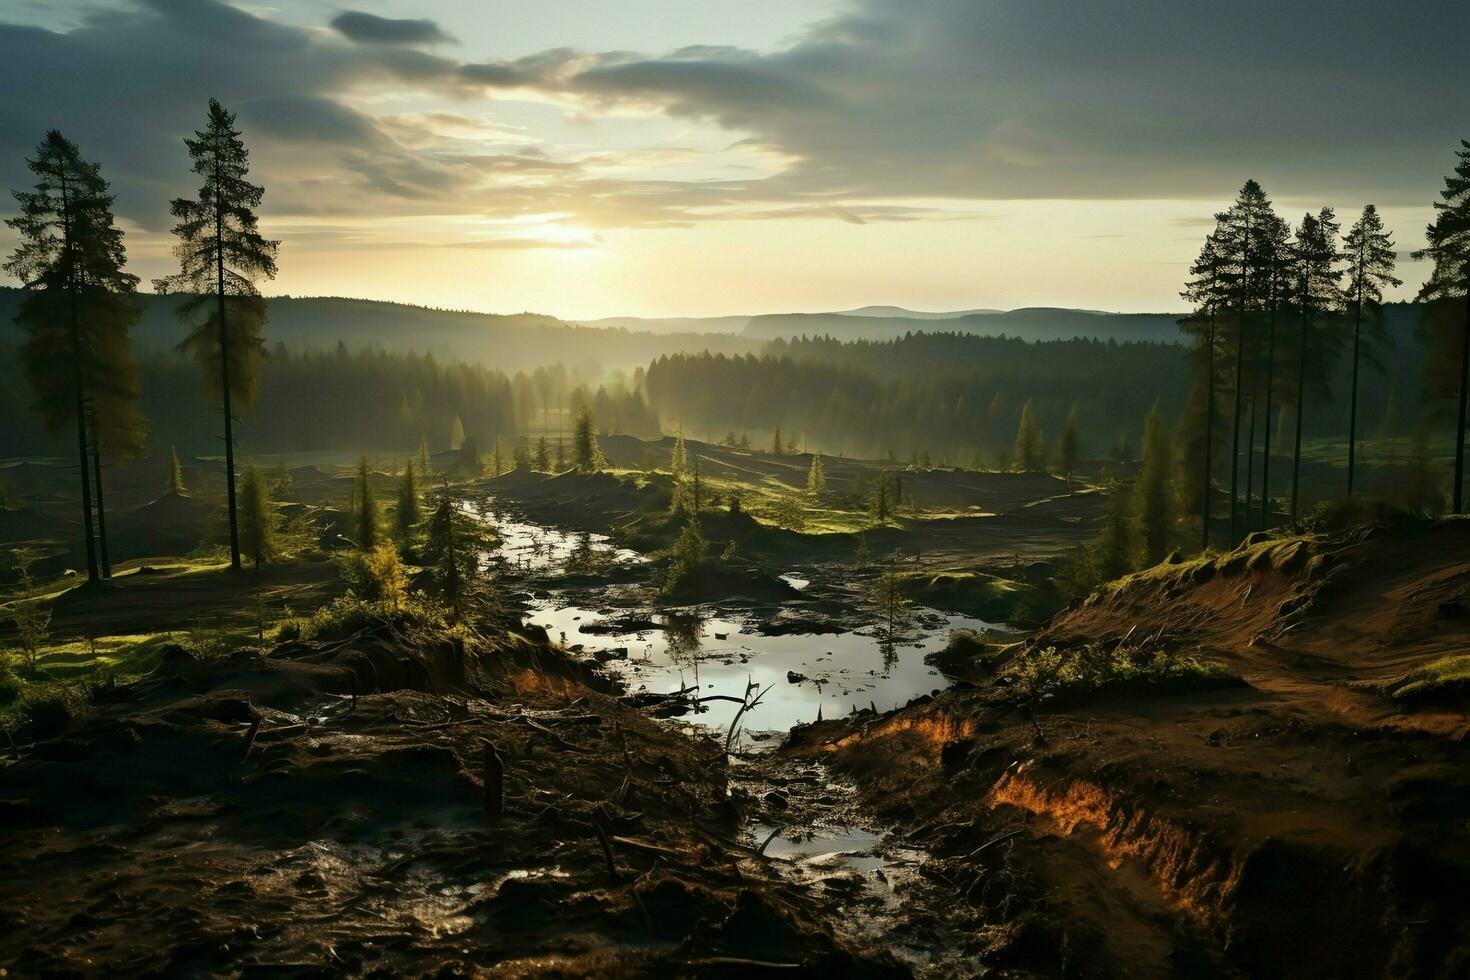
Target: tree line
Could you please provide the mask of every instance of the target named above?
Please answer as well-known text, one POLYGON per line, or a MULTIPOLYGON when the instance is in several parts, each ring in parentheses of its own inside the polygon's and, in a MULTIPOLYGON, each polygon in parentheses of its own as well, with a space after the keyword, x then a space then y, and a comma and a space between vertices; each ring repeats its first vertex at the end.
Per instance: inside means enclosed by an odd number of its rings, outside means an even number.
MULTIPOLYGON (((1350 499, 1359 489, 1360 406, 1366 388, 1383 375, 1393 341, 1384 325, 1384 290, 1398 286, 1396 246, 1374 204, 1365 205, 1347 233, 1331 207, 1304 214, 1294 227, 1276 213, 1261 184, 1248 179, 1230 207, 1216 215, 1182 293, 1195 309, 1180 325, 1193 342, 1196 389, 1183 422, 1189 450, 1196 458, 1201 547, 1209 547, 1220 529, 1231 546, 1249 532, 1301 517, 1304 421, 1334 398, 1334 377, 1345 377, 1347 426, 1343 494, 1350 499), (1215 497, 1224 496, 1228 515, 1217 522, 1215 497), (1273 464, 1279 459, 1288 469, 1273 480, 1273 464), (1280 424, 1289 410, 1293 426, 1284 433, 1280 424), (1289 447, 1272 442, 1278 432, 1290 441, 1289 447)), ((1467 385, 1470 381, 1470 200, 1470 142, 1462 142, 1455 171, 1448 179, 1427 234, 1428 245, 1413 256, 1433 260, 1432 273, 1419 291, 1417 338, 1424 346, 1422 405, 1440 411, 1454 399, 1455 456, 1452 510, 1462 512, 1467 385)))
POLYGON ((728 432, 764 446, 777 428, 789 443, 848 456, 919 458, 960 465, 1010 467, 1017 428, 1026 405, 1051 452, 1071 415, 1085 443, 1100 450, 1122 439, 1136 445, 1139 420, 1156 400, 1174 413, 1183 408, 1189 389, 1188 353, 1181 345, 1090 340, 1029 342, 1017 339, 942 332, 916 333, 888 341, 841 341, 826 337, 770 342, 761 355, 669 354, 650 364, 645 381, 648 399, 666 424, 715 439, 728 432))

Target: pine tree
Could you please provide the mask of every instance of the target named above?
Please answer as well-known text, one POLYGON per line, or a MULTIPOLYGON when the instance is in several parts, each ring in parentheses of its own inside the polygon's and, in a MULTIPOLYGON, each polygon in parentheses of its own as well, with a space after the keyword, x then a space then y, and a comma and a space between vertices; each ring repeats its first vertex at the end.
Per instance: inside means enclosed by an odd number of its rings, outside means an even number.
POLYGON ((431 459, 426 437, 421 435, 418 453, 418 469, 419 475, 426 483, 431 480, 433 475, 431 459))
POLYGON ((1100 533, 1090 549, 1096 579, 1101 582, 1111 581, 1128 574, 1136 569, 1135 556, 1137 552, 1134 535, 1132 488, 1122 482, 1114 482, 1109 490, 1100 533))
POLYGON ((186 492, 181 464, 175 447, 170 445, 168 493, 177 496, 184 496, 186 492))
POLYGON ((1216 215, 1217 223, 1210 246, 1218 277, 1214 287, 1229 297, 1229 315, 1216 321, 1227 329, 1235 359, 1232 425, 1230 520, 1232 545, 1239 537, 1241 525, 1239 467, 1241 448, 1242 413, 1246 391, 1249 385, 1247 352, 1252 342, 1250 325, 1264 305, 1263 300, 1269 293, 1269 269, 1274 259, 1273 234, 1281 226, 1264 191, 1255 180, 1247 180, 1231 207, 1216 215))
POLYGON ((262 199, 264 189, 247 181, 248 155, 233 115, 211 98, 206 129, 185 140, 194 172, 205 179, 197 200, 174 199, 170 213, 179 221, 172 230, 179 240, 174 251, 180 263, 180 273, 154 283, 159 292, 174 290, 193 294, 180 309, 180 315, 191 320, 207 310, 207 314, 180 347, 203 364, 211 392, 218 394, 224 421, 227 496, 232 568, 240 568, 233 429, 235 403, 250 405, 256 397, 259 361, 266 353, 260 330, 266 318, 266 305, 254 283, 257 277, 274 278, 278 243, 260 236, 255 211, 262 199))
POLYGON ((885 469, 879 473, 874 494, 873 513, 876 523, 882 524, 888 520, 891 513, 888 494, 888 474, 885 469))
POLYGON ((1432 442, 1433 427, 1429 418, 1422 418, 1415 428, 1411 440, 1411 452, 1409 461, 1400 471, 1394 474, 1393 484, 1400 503, 1408 513, 1420 517, 1432 515, 1443 506, 1440 471, 1433 459, 1432 442))
POLYGON ((1172 441, 1157 402, 1145 418, 1142 467, 1135 493, 1142 550, 1146 565, 1157 564, 1167 554, 1172 528, 1172 441))
POLYGON ((494 439, 492 458, 492 464, 493 476, 499 477, 504 470, 504 461, 502 453, 500 438, 498 436, 494 439))
POLYGON ((1279 219, 1273 214, 1263 229, 1262 244, 1266 278, 1266 294, 1268 327, 1266 340, 1264 389, 1265 393, 1264 434, 1261 499, 1258 527, 1264 528, 1273 523, 1270 490, 1270 469, 1272 458, 1273 411, 1277 411, 1275 395, 1280 382, 1276 370, 1278 359, 1278 317, 1284 301, 1288 298, 1293 255, 1290 243, 1291 230, 1288 223, 1279 219))
POLYGON ((554 471, 560 473, 564 472, 567 467, 564 439, 559 435, 555 444, 554 463, 554 471))
POLYGON ((405 468, 398 495, 395 516, 395 537, 401 551, 406 550, 411 542, 414 529, 421 519, 413 462, 409 461, 405 468))
POLYGON ((690 500, 693 514, 698 515, 703 508, 703 488, 701 475, 699 467, 699 458, 696 453, 692 459, 692 470, 690 480, 690 500))
POLYGON ((1012 456, 1013 469, 1019 472, 1036 472, 1044 466, 1042 434, 1036 421, 1031 400, 1028 399, 1023 405, 1020 415, 1015 443, 1012 456))
POLYGON ((449 446, 450 450, 456 451, 462 448, 465 438, 465 430, 460 416, 456 414, 453 420, 451 430, 449 446))
POLYGON ((1356 462, 1357 416, 1360 364, 1364 356, 1381 372, 1385 371, 1379 351, 1393 342, 1382 324, 1381 303, 1384 288, 1403 284, 1393 275, 1396 259, 1395 244, 1385 230, 1375 206, 1368 204, 1344 240, 1348 266, 1343 298, 1353 310, 1353 325, 1348 470, 1347 484, 1349 497, 1354 493, 1356 462), (1365 316, 1369 332, 1364 336, 1365 316))
POLYGON ((774 430, 772 448, 772 454, 777 456, 782 455, 784 450, 782 440, 780 427, 778 424, 774 430))
POLYGON ((365 456, 360 461, 356 483, 356 509, 355 520, 358 548, 365 552, 370 552, 377 546, 379 538, 379 514, 376 499, 372 488, 370 468, 367 460, 365 456))
POLYGON ((283 458, 278 463, 271 484, 271 492, 274 499, 287 499, 294 498, 295 492, 294 480, 283 458))
POLYGON ((448 493, 443 493, 430 520, 424 553, 426 560, 434 571, 442 593, 449 605, 456 620, 463 618, 467 588, 467 569, 462 562, 455 533, 455 515, 453 505, 448 493))
POLYGON ((1079 455, 1079 434, 1078 405, 1074 402, 1071 407, 1065 421, 1058 445, 1058 458, 1067 487, 1070 490, 1079 455))
POLYGON ((1318 215, 1305 215, 1297 231, 1293 262, 1293 304, 1300 324, 1295 352, 1297 373, 1294 408, 1295 437, 1294 441, 1290 517, 1293 523, 1297 520, 1300 498, 1300 466, 1304 417, 1309 377, 1324 395, 1331 366, 1340 351, 1341 338, 1337 316, 1341 298, 1339 282, 1343 272, 1338 266, 1342 256, 1337 247, 1340 227, 1331 208, 1322 208, 1318 215))
POLYGON ((585 473, 594 472, 600 468, 604 462, 597 442, 593 419, 590 410, 584 406, 576 417, 573 444, 575 465, 578 470, 585 473))
POLYGON ((821 453, 817 453, 813 456, 807 479, 807 492, 817 498, 826 491, 826 483, 821 453))
POLYGON ((1191 267, 1191 278, 1181 296, 1195 305, 1195 313, 1179 323, 1183 329, 1195 337, 1196 363, 1204 374, 1204 415, 1200 430, 1202 434, 1200 506, 1201 516, 1201 551, 1209 548, 1212 514, 1211 510, 1214 468, 1214 438, 1217 414, 1215 408, 1216 392, 1219 385, 1220 345, 1224 334, 1218 327, 1229 305, 1229 257, 1226 253, 1222 230, 1217 223, 1217 230, 1207 235, 1200 254, 1191 267))
POLYGON ((241 535, 243 553, 248 554, 257 570, 273 561, 277 554, 274 510, 271 502, 268 484, 253 464, 247 464, 241 481, 240 500, 241 535))
POLYGON ((534 460, 534 467, 537 471, 544 472, 549 472, 551 463, 550 458, 549 445, 545 436, 541 436, 537 441, 534 460))
POLYGON ((1420 334, 1430 345, 1428 389, 1433 396, 1458 392, 1452 511, 1463 513, 1463 484, 1468 401, 1470 397, 1470 141, 1462 140, 1454 173, 1446 178, 1440 201, 1434 202, 1435 218, 1426 230, 1427 248, 1413 252, 1414 259, 1433 258, 1434 270, 1419 291, 1418 299, 1436 304, 1420 334), (1458 298, 1464 309, 1458 317, 1451 310, 1458 298))
POLYGON ((142 422, 136 411, 137 373, 131 351, 129 332, 139 315, 135 297, 137 278, 123 271, 126 258, 121 229, 116 228, 111 210, 113 198, 98 166, 82 159, 76 145, 52 129, 27 164, 37 179, 34 191, 14 193, 22 214, 6 221, 20 241, 3 268, 21 282, 24 292, 16 322, 27 332, 20 359, 35 396, 33 404, 48 431, 76 425, 83 518, 82 527, 89 582, 100 578, 98 543, 94 537, 93 504, 100 496, 100 462, 95 455, 89 465, 88 450, 109 440, 95 425, 89 439, 89 412, 116 412, 107 424, 130 434, 130 449, 141 438, 142 422))

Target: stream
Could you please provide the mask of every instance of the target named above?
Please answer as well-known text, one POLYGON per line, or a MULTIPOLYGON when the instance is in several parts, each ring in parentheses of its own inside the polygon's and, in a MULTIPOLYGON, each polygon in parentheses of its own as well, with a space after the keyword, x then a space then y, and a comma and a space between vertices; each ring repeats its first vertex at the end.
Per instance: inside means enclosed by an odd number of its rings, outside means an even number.
MULTIPOLYGON (((618 602, 617 586, 600 584, 532 589, 528 620, 573 651, 599 654, 605 671, 621 680, 629 692, 674 693, 697 684, 701 696, 722 695, 739 698, 750 682, 764 693, 758 706, 744 714, 739 725, 749 745, 777 741, 795 726, 872 707, 884 712, 947 685, 941 673, 924 661, 927 654, 944 649, 952 630, 1008 632, 1004 625, 912 606, 894 643, 889 643, 884 625, 875 623, 852 630, 762 633, 751 610, 718 602, 641 613, 618 602)), ((487 557, 522 575, 551 578, 576 571, 642 564, 648 559, 631 550, 616 547, 606 535, 562 530, 529 522, 484 500, 463 505, 465 511, 488 524, 500 536, 497 546, 487 557)), ((741 705, 717 699, 684 720, 719 733, 727 733, 741 705)), ((813 573, 790 569, 780 577, 799 592, 811 587, 813 573)))
MULTIPOLYGON (((826 631, 763 633, 755 610, 740 602, 715 602, 651 612, 633 587, 596 580, 598 570, 625 573, 648 559, 598 534, 560 530, 531 522, 486 500, 461 506, 496 531, 500 541, 483 560, 523 576, 530 595, 528 620, 570 649, 595 655, 608 673, 621 679, 628 692, 675 693, 697 685, 700 695, 739 698, 751 683, 762 693, 758 705, 741 716, 732 751, 774 748, 794 726, 863 709, 889 710, 948 684, 939 671, 924 661, 927 654, 944 649, 952 630, 1011 632, 1004 625, 912 606, 896 642, 889 643, 882 623, 844 630, 815 620, 809 625, 826 631)), ((814 826, 782 821, 780 814, 750 822, 742 836, 784 867, 784 873, 827 894, 846 915, 842 928, 855 935, 876 938, 917 967, 932 965, 944 938, 916 936, 924 927, 905 920, 899 892, 924 887, 917 870, 925 856, 887 833, 844 824, 856 807, 839 805, 814 826)), ((712 700, 674 722, 696 726, 724 738, 742 706, 730 700, 712 700)), ((791 569, 779 576, 800 593, 815 587, 817 570, 791 569)), ((842 797, 848 790, 822 778, 825 792, 842 797)), ((750 765, 735 755, 734 765, 750 765)))

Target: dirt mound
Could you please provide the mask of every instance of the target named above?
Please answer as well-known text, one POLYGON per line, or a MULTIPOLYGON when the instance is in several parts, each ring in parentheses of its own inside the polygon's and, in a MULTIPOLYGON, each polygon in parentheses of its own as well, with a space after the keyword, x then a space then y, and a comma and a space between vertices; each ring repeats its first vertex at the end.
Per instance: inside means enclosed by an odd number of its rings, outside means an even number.
POLYGON ((975 952, 994 968, 1124 976, 1456 976, 1470 969, 1470 933, 1458 897, 1470 883, 1470 780, 1464 764, 1470 705, 1456 701, 1452 670, 1448 697, 1428 702, 1391 696, 1402 685, 1365 683, 1418 670, 1465 650, 1470 625, 1461 613, 1470 583, 1470 521, 1448 521, 1426 528, 1256 539, 1229 553, 1167 564, 1121 581, 1058 617, 1040 634, 1009 651, 975 645, 987 663, 963 686, 888 715, 870 715, 803 728, 784 751, 789 757, 821 759, 857 781, 874 813, 915 828, 910 838, 935 856, 925 873, 952 883, 962 906, 992 924, 975 952), (1028 651, 1081 644, 1098 653, 1145 647, 1227 664, 1245 683, 1189 688, 1119 685, 1077 703, 1019 698, 1008 667, 1028 651))
POLYGON ((62 736, 23 747, 0 781, 0 808, 8 830, 0 844, 0 967, 19 975, 306 973, 434 976, 472 974, 495 967, 513 976, 554 970, 560 976, 731 976, 762 969, 809 976, 903 976, 888 955, 847 946, 816 922, 809 893, 776 877, 753 851, 734 842, 739 814, 728 790, 725 757, 711 741, 670 731, 604 693, 606 684, 558 649, 510 634, 489 641, 464 635, 413 635, 381 630, 199 663, 177 648, 144 681, 97 691, 88 719, 62 736))
POLYGON ((0 543, 11 544, 28 541, 48 541, 60 539, 76 533, 77 525, 29 508, 0 509, 0 543))
POLYGON ((1462 651, 1470 637, 1470 616, 1463 615, 1470 593, 1470 520, 1451 519, 1431 525, 1394 530, 1373 526, 1335 534, 1273 537, 1259 532, 1231 552, 1163 564, 1116 582, 1054 618, 1044 638, 1064 642, 1076 637, 1106 640, 1129 633, 1175 635, 1242 663, 1248 672, 1255 665, 1273 673, 1285 655, 1326 669, 1337 668, 1344 680, 1393 676, 1434 657, 1462 651))
POLYGON ((146 529, 192 530, 197 532, 202 529, 210 514, 217 507, 197 498, 173 493, 168 493, 128 513, 120 523, 124 525, 146 529))
POLYGON ((554 475, 519 469, 480 482, 477 487, 507 496, 533 521, 584 530, 602 532, 638 513, 667 508, 669 501, 668 487, 655 480, 640 481, 603 472, 583 473, 572 471, 554 475))

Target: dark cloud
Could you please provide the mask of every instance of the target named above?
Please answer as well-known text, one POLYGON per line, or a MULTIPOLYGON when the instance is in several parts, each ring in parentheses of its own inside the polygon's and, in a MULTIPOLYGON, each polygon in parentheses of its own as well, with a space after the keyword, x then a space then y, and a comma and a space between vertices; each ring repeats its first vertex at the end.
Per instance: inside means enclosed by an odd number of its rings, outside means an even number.
POLYGON ((565 81, 565 88, 597 99, 655 104, 672 115, 708 118, 801 158, 793 175, 810 187, 841 188, 854 193, 949 196, 966 198, 1219 196, 1253 173, 1283 194, 1303 195, 1380 194, 1385 200, 1418 201, 1430 195, 1470 111, 1470 65, 1463 57, 1463 38, 1470 34, 1470 5, 1458 0, 1426 0, 1392 9, 1359 0, 1282 4, 1269 0, 1201 4, 1159 0, 1080 4, 1064 0, 863 0, 852 12, 823 23, 786 50, 765 54, 721 48, 687 49, 670 56, 584 70, 565 81))
POLYGON ((454 40, 442 31, 434 21, 426 19, 389 19, 364 12, 348 10, 341 13, 331 21, 331 26, 346 38, 361 44, 421 44, 447 42, 454 40))
POLYGON ((1060 0, 854 0, 845 13, 814 26, 782 50, 759 53, 711 43, 653 57, 622 51, 583 52, 559 48, 501 61, 466 62, 415 47, 446 39, 434 24, 348 12, 334 19, 335 32, 290 26, 214 0, 138 0, 94 13, 67 32, 0 24, 0 183, 15 188, 30 182, 22 161, 46 129, 58 125, 113 179, 121 213, 153 230, 167 227, 167 200, 194 187, 181 139, 201 125, 210 95, 238 111, 273 213, 368 215, 479 213, 492 216, 565 212, 587 227, 676 227, 731 218, 814 218, 857 223, 938 219, 953 211, 893 203, 1031 198, 1208 198, 1226 201, 1246 175, 1260 178, 1277 197, 1420 204, 1432 197, 1470 114, 1470 65, 1460 53, 1470 29, 1470 3, 1426 0, 1392 9, 1360 0, 1237 1, 1209 4, 1132 0, 1081 4, 1060 0), (781 173, 726 180, 632 179, 638 150, 588 154, 521 144, 535 136, 483 130, 463 110, 478 98, 528 97, 559 103, 575 113, 639 112, 712 122, 730 131, 730 151, 780 155, 781 173), (388 88, 442 99, 456 111, 374 117, 360 96, 388 88))

